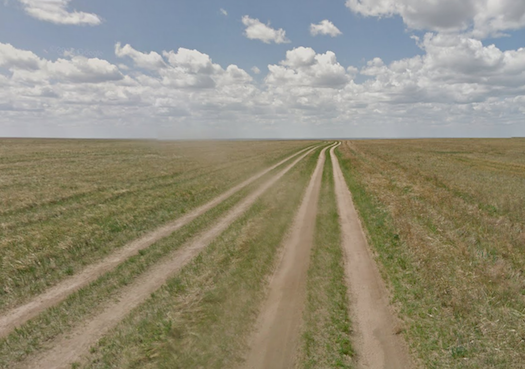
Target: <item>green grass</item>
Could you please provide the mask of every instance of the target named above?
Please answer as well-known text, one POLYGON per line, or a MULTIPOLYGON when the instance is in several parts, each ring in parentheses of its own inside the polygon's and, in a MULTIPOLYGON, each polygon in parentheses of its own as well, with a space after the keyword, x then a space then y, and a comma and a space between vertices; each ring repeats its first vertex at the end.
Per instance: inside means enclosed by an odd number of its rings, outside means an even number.
POLYGON ((345 278, 339 221, 334 186, 331 158, 328 154, 323 173, 323 179, 318 208, 316 224, 315 243, 312 251, 307 283, 307 300, 303 317, 302 336, 296 368, 314 369, 329 368, 352 368, 352 358, 354 354, 351 342, 351 324, 349 316, 347 290, 345 278))
POLYGON ((170 142, 75 140, 31 140, 1 139, 0 144, 0 253, 0 312, 20 304, 61 280, 103 257, 124 244, 204 203, 253 174, 310 144, 306 142, 170 142))
POLYGON ((300 201, 317 160, 317 155, 311 155, 300 163, 266 193, 240 218, 177 275, 147 301, 133 312, 93 348, 87 363, 82 363, 82 367, 97 368, 121 367, 126 368, 226 368, 233 367, 241 362, 247 349, 246 342, 256 319, 258 308, 264 298, 264 289, 275 264, 278 250, 300 201))
POLYGON ((522 203, 525 190, 525 174, 523 141, 517 140, 409 140, 405 141, 369 141, 345 143, 338 153, 347 182, 364 225, 371 245, 376 251, 383 276, 391 287, 395 305, 406 328, 404 333, 413 352, 423 367, 431 368, 522 368, 525 358, 525 288, 523 277, 525 262, 523 209, 508 205, 507 198, 514 196, 517 204, 522 203), (453 155, 444 155, 442 151, 451 151, 453 155))

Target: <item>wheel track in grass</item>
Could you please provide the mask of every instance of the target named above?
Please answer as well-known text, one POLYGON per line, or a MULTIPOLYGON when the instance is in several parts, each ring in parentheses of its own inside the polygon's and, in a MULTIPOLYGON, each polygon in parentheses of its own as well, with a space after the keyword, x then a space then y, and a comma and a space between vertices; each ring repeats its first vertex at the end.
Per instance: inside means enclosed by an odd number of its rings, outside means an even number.
MULTIPOLYGON (((114 327, 134 309, 147 299, 151 294, 159 288, 171 277, 187 264, 239 217, 267 190, 281 178, 300 161, 316 149, 316 147, 302 150, 291 157, 300 156, 249 195, 232 209, 209 229, 168 256, 162 261, 151 268, 131 284, 120 291, 118 301, 110 303, 98 314, 77 326, 70 332, 61 336, 49 343, 49 349, 26 360, 20 364, 21 368, 37 368, 44 369, 67 368, 84 355, 88 353, 90 347, 106 334, 110 329, 114 327)), ((273 166, 262 173, 244 182, 244 186, 265 174, 291 158, 289 158, 273 166)), ((240 184, 215 200, 215 205, 219 203, 239 189, 240 184)))
POLYGON ((258 368, 263 369, 267 368, 278 369, 293 368, 302 317, 302 313, 306 298, 306 283, 310 257, 310 251, 313 245, 318 201, 321 187, 322 175, 325 159, 326 146, 321 152, 314 172, 309 183, 289 234, 285 239, 281 258, 268 287, 268 296, 258 317, 250 344, 250 351, 243 367, 253 369, 258 368))
MULTIPOLYGON (((131 183, 131 188, 123 194, 127 196, 143 191, 149 191, 172 186, 182 178, 182 182, 188 182, 196 180, 203 176, 222 171, 237 165, 246 165, 247 162, 252 161, 254 157, 245 158, 228 162, 212 169, 199 168, 196 172, 190 174, 190 176, 184 177, 185 172, 181 170, 180 172, 168 174, 146 179, 140 179, 131 183), (159 182, 152 184, 151 180, 159 182)), ((0 217, 7 217, 19 214, 34 209, 43 209, 75 203, 89 197, 91 195, 108 193, 108 195, 101 200, 106 203, 121 195, 112 193, 112 187, 102 187, 97 189, 89 190, 82 192, 73 193, 57 199, 49 199, 35 205, 25 205, 21 207, 10 209, 6 211, 0 209, 0 217)), ((36 219, 36 221, 25 222, 24 224, 31 224, 46 219, 36 219)), ((95 206, 99 203, 92 203, 88 202, 87 206, 95 206)), ((20 186, 20 184, 12 184, 11 187, 15 187, 20 186)), ((4 186, 0 186, 0 190, 4 189, 4 186)))
POLYGON ((340 167, 338 160, 334 152, 337 145, 331 148, 330 153, 333 165, 333 172, 338 210, 340 220, 346 280, 349 289, 352 325, 355 331, 354 344, 357 355, 358 368, 385 369, 407 369, 414 368, 414 364, 411 359, 405 342, 402 336, 397 332, 399 325, 389 303, 389 294, 382 279, 367 242, 349 190, 340 167))
POLYGON ((209 202, 194 209, 183 216, 131 242, 107 256, 103 259, 87 267, 75 275, 60 282, 43 293, 33 298, 24 304, 4 312, 0 317, 0 338, 6 337, 9 333, 46 309, 53 306, 66 299, 69 295, 92 282, 102 275, 113 269, 130 257, 161 239, 166 237, 216 206, 274 169, 306 151, 310 152, 313 148, 309 147, 299 151, 242 182, 209 202))

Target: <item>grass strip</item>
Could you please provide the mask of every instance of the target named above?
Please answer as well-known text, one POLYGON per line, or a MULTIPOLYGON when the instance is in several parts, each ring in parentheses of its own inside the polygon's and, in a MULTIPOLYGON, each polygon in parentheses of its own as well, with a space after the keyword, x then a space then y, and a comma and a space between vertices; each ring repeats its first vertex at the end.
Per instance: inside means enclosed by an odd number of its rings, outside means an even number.
MULTIPOLYGON (((366 230, 370 245, 377 251, 381 272, 392 288, 394 300, 406 325, 405 335, 411 348, 425 368, 523 368, 525 348, 525 332, 524 328, 525 304, 522 274, 523 262, 521 249, 510 249, 511 241, 507 236, 513 231, 501 232, 507 221, 504 216, 494 220, 475 205, 464 202, 455 194, 416 176, 407 176, 391 163, 394 159, 408 161, 412 154, 400 155, 383 162, 374 157, 373 145, 365 146, 357 153, 346 144, 338 154, 345 177, 366 230), (490 253, 483 245, 492 239, 490 253), (371 152, 364 154, 365 148, 371 152)), ((465 172, 462 180, 475 182, 478 174, 465 172)), ((431 167, 424 172, 430 176, 438 170, 431 167)), ((424 157, 431 153, 417 153, 424 157)), ((424 159, 417 159, 416 166, 424 159)))
POLYGON ((258 309, 265 296, 265 287, 276 263, 276 256, 286 232, 290 226, 317 161, 319 149, 299 163, 265 194, 241 217, 196 258, 145 303, 131 313, 128 317, 93 348, 88 362, 78 366, 89 368, 107 368, 111 367, 132 368, 231 368, 242 362, 247 340, 256 320, 258 309))
POLYGON ((354 352, 351 343, 351 325, 348 308, 347 288, 345 282, 343 251, 341 247, 341 235, 335 193, 331 156, 327 155, 323 173, 323 179, 318 208, 316 224, 315 243, 312 251, 307 283, 307 300, 303 317, 302 336, 296 368, 314 369, 331 368, 352 368, 352 359, 354 352))

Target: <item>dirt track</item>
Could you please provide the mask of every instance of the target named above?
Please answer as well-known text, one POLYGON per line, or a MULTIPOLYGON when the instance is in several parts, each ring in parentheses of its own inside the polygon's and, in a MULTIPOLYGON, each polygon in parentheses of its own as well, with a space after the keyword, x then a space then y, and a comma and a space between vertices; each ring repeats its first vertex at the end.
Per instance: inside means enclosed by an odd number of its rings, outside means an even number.
POLYGON ((285 240, 284 245, 283 255, 270 283, 267 299, 260 313, 251 343, 251 349, 245 365, 246 368, 292 368, 294 361, 306 292, 306 280, 310 257, 310 251, 313 243, 318 202, 325 159, 326 148, 321 151, 316 167, 306 191, 289 235, 285 240))
POLYGON ((350 292, 350 302, 352 314, 352 322, 356 336, 354 344, 358 356, 357 360, 359 368, 388 369, 408 369, 413 367, 406 345, 401 335, 396 335, 396 322, 394 314, 389 308, 389 296, 371 253, 362 229, 357 213, 334 151, 335 147, 330 150, 333 167, 336 194, 341 225, 343 250, 345 255, 345 271, 347 282, 350 292))
POLYGON ((209 202, 197 208, 180 218, 157 229, 124 246, 95 264, 89 266, 79 273, 61 282, 40 295, 35 297, 25 304, 6 312, 0 316, 0 338, 4 337, 16 328, 20 326, 46 309, 57 304, 62 301, 75 291, 87 285, 105 273, 113 269, 130 257, 161 239, 166 237, 227 199, 231 196, 285 162, 311 148, 306 148, 253 176, 209 202))
MULTIPOLYGON (((414 367, 402 335, 395 334, 399 327, 394 314, 389 305, 389 295, 367 243, 349 190, 334 152, 337 145, 322 150, 289 234, 285 239, 280 260, 268 288, 268 295, 259 315, 250 343, 250 348, 244 368, 290 368, 294 367, 305 300, 307 275, 314 238, 318 204, 326 150, 330 148, 338 210, 340 219, 344 257, 346 282, 349 289, 349 301, 352 323, 355 333, 353 338, 357 368, 390 369, 409 369, 414 367)), ((173 232, 226 199, 233 194, 291 158, 298 157, 266 181, 206 230, 172 253, 135 280, 132 284, 121 289, 116 302, 107 302, 96 315, 81 323, 68 333, 48 342, 46 351, 28 358, 17 366, 23 368, 69 368, 73 362, 80 361, 93 345, 170 278, 193 259, 250 207, 265 192, 301 160, 316 149, 307 148, 254 176, 185 216, 129 244, 109 257, 56 286, 37 298, 0 319, 0 337, 48 307, 60 302, 70 294, 118 265, 132 255, 173 232)))
POLYGON ((50 343, 50 350, 29 359, 21 364, 21 368, 38 368, 42 369, 61 368, 69 368, 72 363, 79 360, 89 349, 96 342, 136 307, 143 302, 170 277, 187 264, 215 238, 219 235, 234 221, 240 216, 268 189, 301 160, 316 148, 313 148, 304 153, 292 163, 271 178, 232 209, 217 223, 211 228, 171 255, 140 277, 132 284, 121 291, 119 301, 110 304, 100 313, 64 336, 58 338, 50 343))

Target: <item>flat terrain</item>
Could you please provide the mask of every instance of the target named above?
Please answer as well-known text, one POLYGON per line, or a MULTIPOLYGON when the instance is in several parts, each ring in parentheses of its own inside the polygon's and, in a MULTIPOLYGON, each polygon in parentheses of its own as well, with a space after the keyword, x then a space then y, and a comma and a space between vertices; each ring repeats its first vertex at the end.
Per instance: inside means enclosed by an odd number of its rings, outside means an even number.
POLYGON ((18 304, 68 276, 73 275, 85 266, 150 230, 179 217, 230 188, 234 184, 292 153, 295 149, 308 146, 306 142, 235 142, 179 143, 132 141, 62 140, 10 140, 2 139, 0 143, 0 245, 2 260, 0 271, 0 311, 18 304))
POLYGON ((414 368, 419 367, 442 368, 519 368, 525 360, 524 210, 525 202, 525 140, 384 140, 332 142, 280 141, 254 142, 168 142, 73 140, 0 140, 0 256, 0 368, 414 368))
POLYGON ((411 349, 424 368, 525 368, 525 139, 441 139, 437 140, 378 140, 345 142, 339 153, 344 172, 383 276, 389 283, 398 313, 404 323, 399 328, 406 336, 411 349))

